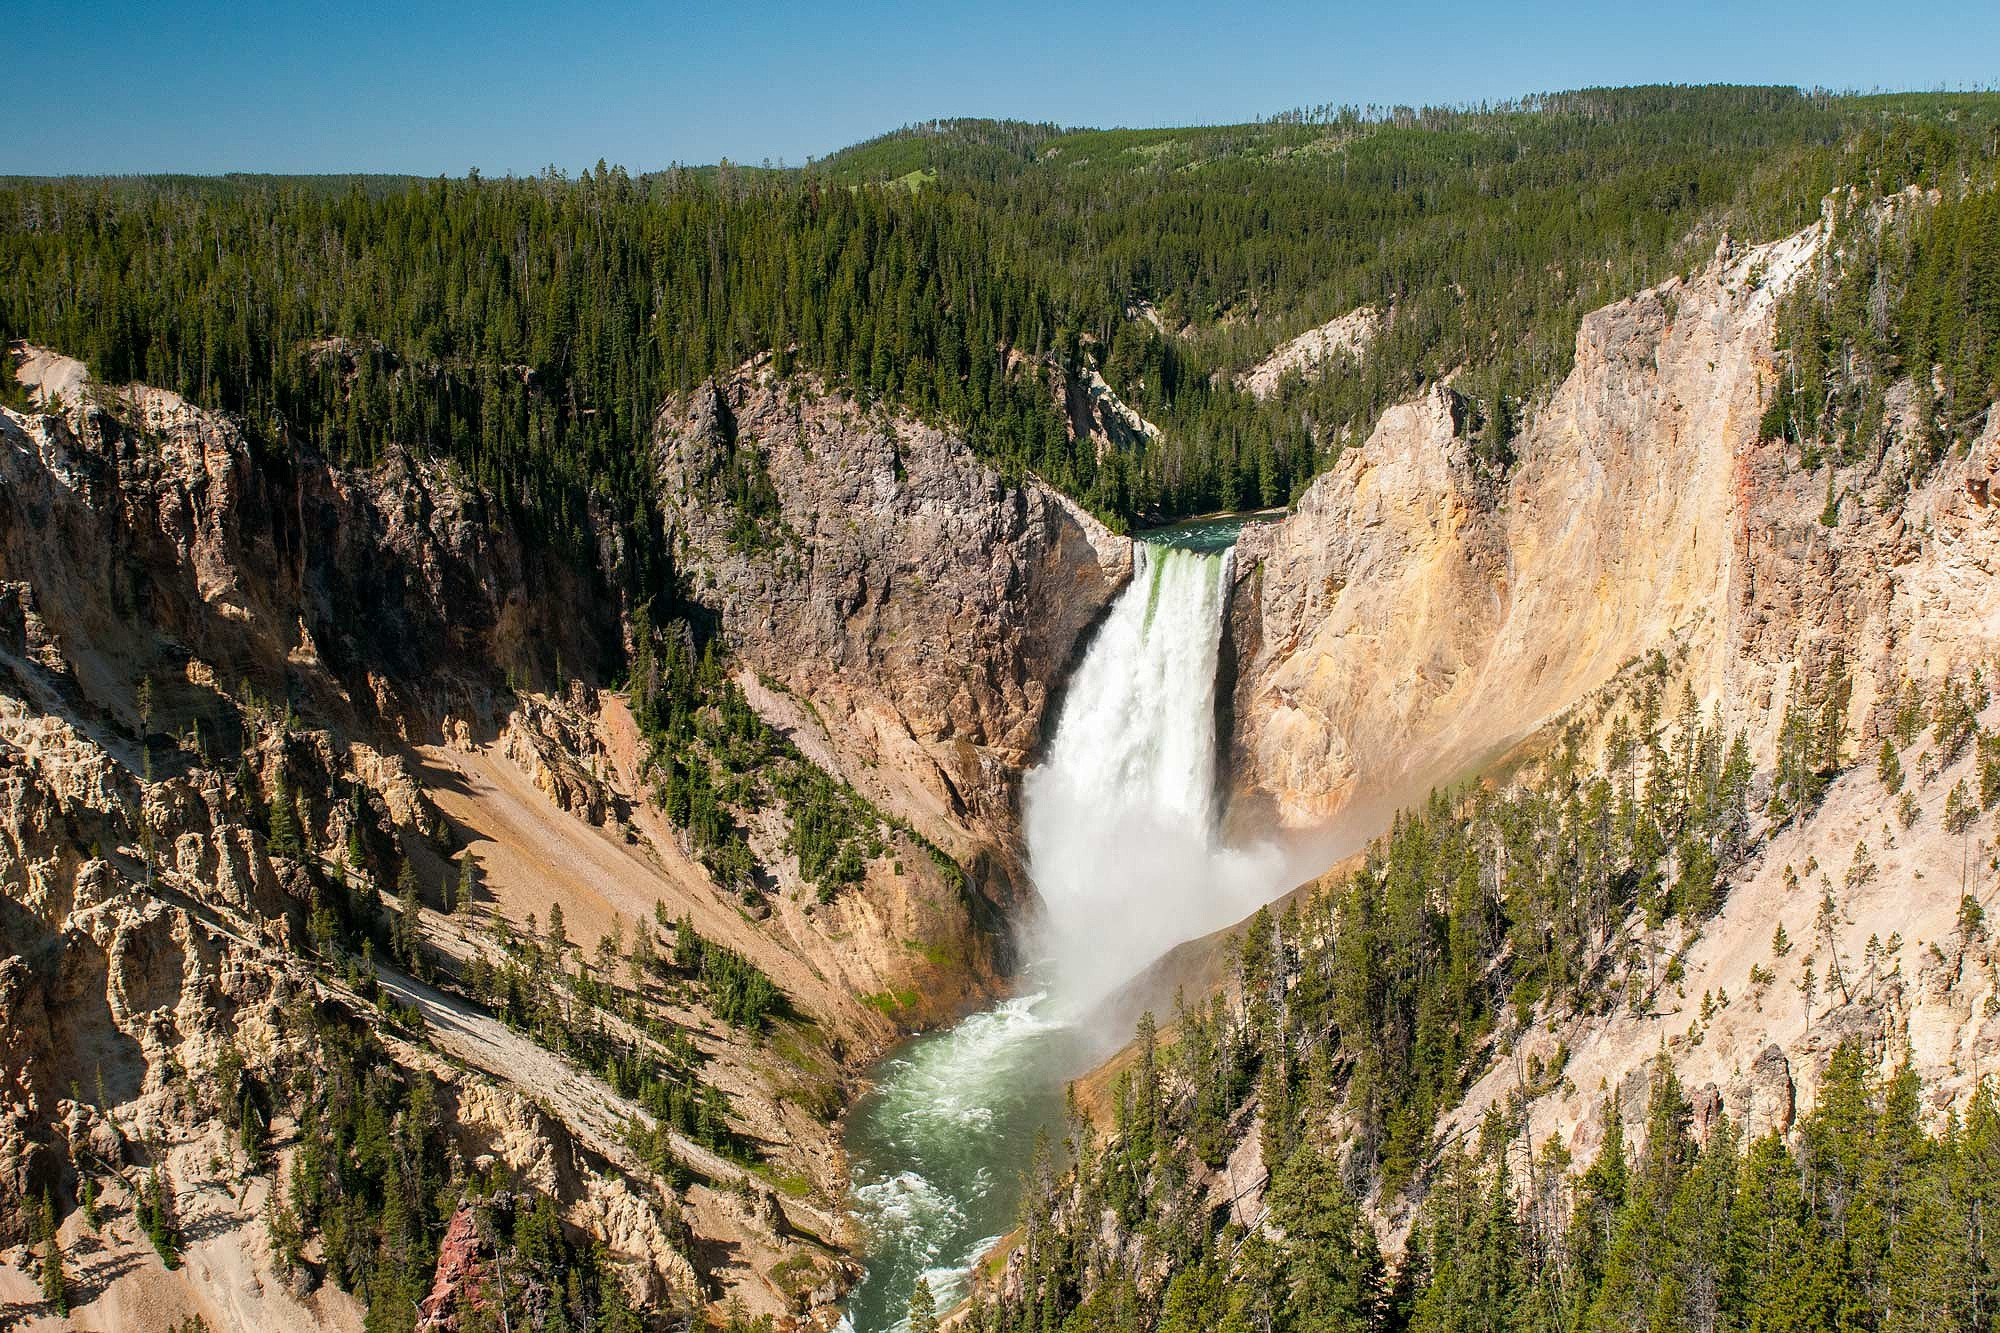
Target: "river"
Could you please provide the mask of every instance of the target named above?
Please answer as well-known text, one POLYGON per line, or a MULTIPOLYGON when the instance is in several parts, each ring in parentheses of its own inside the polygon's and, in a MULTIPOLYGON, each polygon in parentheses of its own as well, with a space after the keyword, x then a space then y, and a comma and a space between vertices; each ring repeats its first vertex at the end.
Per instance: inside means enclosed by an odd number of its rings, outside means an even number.
POLYGON ((928 1282, 942 1311, 964 1296, 974 1264, 1016 1224, 1021 1182, 1041 1139, 1061 1142, 1066 1084, 1087 1071, 1126 1035, 1094 1031, 1089 1020, 1098 1002, 1172 946, 1241 919, 1282 887, 1283 862, 1274 849, 1225 847, 1216 832, 1215 688, 1231 543, 1251 514, 1199 519, 1145 534, 1136 545, 1134 577, 1100 626, 1071 682, 1049 751, 1023 784, 1023 824, 1032 875, 1045 910, 1023 944, 1036 961, 1027 991, 941 1032, 912 1039, 885 1058, 843 1125, 856 1215, 863 1229, 865 1276, 850 1295, 846 1327, 852 1333, 899 1333, 916 1280, 928 1282))

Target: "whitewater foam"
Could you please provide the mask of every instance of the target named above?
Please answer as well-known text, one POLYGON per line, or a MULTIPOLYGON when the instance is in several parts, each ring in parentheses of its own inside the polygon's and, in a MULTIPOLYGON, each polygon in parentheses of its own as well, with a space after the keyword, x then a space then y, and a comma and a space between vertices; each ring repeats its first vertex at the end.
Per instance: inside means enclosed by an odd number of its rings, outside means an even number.
POLYGON ((1177 944, 1236 921, 1269 899, 1284 875, 1283 859, 1273 847, 1229 848, 1218 837, 1216 802, 1216 680, 1231 553, 1215 554, 1137 543, 1134 576, 1098 632, 1071 682, 1047 758, 1024 779, 1023 816, 1030 870, 1044 907, 1038 943, 1051 961, 1063 1000, 1085 1008, 1177 944))

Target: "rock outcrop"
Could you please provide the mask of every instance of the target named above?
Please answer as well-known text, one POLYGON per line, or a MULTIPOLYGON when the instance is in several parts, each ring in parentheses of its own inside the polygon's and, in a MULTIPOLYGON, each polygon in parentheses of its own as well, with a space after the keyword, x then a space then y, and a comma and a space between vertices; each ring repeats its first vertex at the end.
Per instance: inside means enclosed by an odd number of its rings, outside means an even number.
POLYGON ((1057 401, 1072 440, 1092 440, 1099 458, 1108 452, 1137 450, 1161 437, 1161 429, 1115 393, 1097 369, 1088 366, 1076 374, 1054 371, 1057 401))
POLYGON ((1049 715, 1053 684, 1063 678, 1085 635, 1131 572, 1130 547, 1069 500, 1033 478, 1010 485, 948 433, 748 370, 735 379, 671 404, 660 414, 657 443, 662 494, 684 546, 678 559, 700 595, 713 601, 732 651, 764 688, 766 710, 789 710, 788 727, 804 748, 967 865, 997 900, 1024 894, 1013 815, 1019 777, 1032 760, 1049 715), (768 477, 770 500, 760 515, 729 499, 730 475, 768 477))
POLYGON ((1374 306, 1362 306, 1285 341, 1255 366, 1236 377, 1238 386, 1259 399, 1275 394, 1286 375, 1295 373, 1305 378, 1316 377, 1344 357, 1360 360, 1389 317, 1374 306))
MULTIPOLYGON (((618 1167, 536 1104, 536 1091, 447 1062, 420 1034, 383 1020, 356 980, 304 949, 335 848, 373 900, 383 866, 425 866, 459 834, 433 802, 406 738, 434 730, 445 708, 488 709, 506 672, 532 672, 553 651, 587 664, 617 650, 618 610, 558 609, 527 596, 537 579, 579 601, 591 579, 522 539, 484 502, 435 468, 400 459, 360 472, 301 455, 284 464, 262 457, 234 422, 152 389, 100 390, 72 363, 42 352, 23 376, 55 411, 0 414, 0 1035, 0 1240, 22 1239, 30 1200, 73 1200, 86 1177, 104 1194, 107 1216, 128 1220, 140 1178, 157 1168, 173 1183, 187 1261, 169 1274, 131 1220, 113 1221, 75 1253, 94 1319, 154 1325, 198 1315, 214 1327, 359 1326, 359 1306, 313 1290, 325 1259, 280 1260, 264 1238, 270 1183, 236 1144, 237 1078, 266 1091, 304 1085, 327 1026, 372 1030, 393 1077, 430 1086, 462 1164, 489 1159, 549 1175, 538 1183, 569 1223, 603 1239, 639 1294, 664 1307, 693 1308, 705 1298, 671 1200, 627 1186, 618 1167), (267 836, 258 795, 281 792, 296 847, 267 836)), ((261 1132, 281 1174, 303 1131, 296 1107, 273 1090, 261 1132)))
MULTIPOLYGON (((1637 1142, 1655 1060, 1668 1059, 1688 1092, 1697 1123, 1785 1133, 1812 1103, 1831 1052, 1850 1041, 1886 1067, 1907 1057, 1938 1116, 2000 1067, 2000 983, 1991 934, 1962 902, 1991 892, 1991 826, 1966 816, 1950 829, 1942 811, 1982 784, 1970 749, 1940 754, 1934 737, 1897 745, 1911 776, 1899 799, 1873 767, 1907 681, 1934 698, 1944 681, 1988 681, 2000 648, 2000 518, 1991 500, 1999 412, 1927 472, 1913 467, 1908 386, 1889 393, 1886 444, 1859 462, 1802 466, 1796 448, 1762 437, 1761 420, 1777 372, 1776 307, 1795 283, 1819 280, 1826 225, 1763 246, 1721 245, 1711 265, 1586 316, 1569 376, 1531 414, 1511 468, 1497 468, 1471 440, 1473 408, 1445 383, 1385 412, 1370 437, 1315 482, 1285 522, 1244 532, 1229 622, 1236 663, 1232 818, 1242 825, 1373 831, 1383 813, 1461 775, 1534 770, 1558 730, 1595 755, 1635 676, 1654 670, 1730 729, 1744 728, 1755 767, 1768 772, 1793 684, 1842 676, 1847 769, 1808 813, 1772 823, 1713 918, 1647 945, 1674 959, 1672 979, 1644 1002, 1610 997, 1557 1019, 1525 1021, 1438 1130, 1441 1143, 1472 1136, 1490 1108, 1521 1107, 1525 1141, 1556 1140, 1580 1162, 1596 1154, 1615 1100, 1637 1142), (1810 946, 1786 949, 1772 940, 1779 923, 1810 946)), ((1387 1232, 1409 1221, 1407 1207, 1383 1201, 1387 1232)))
POLYGON ((546 681, 560 661, 583 674, 611 668, 618 658, 622 606, 604 589, 618 580, 617 558, 573 560, 524 540, 499 507, 440 467, 396 453, 373 470, 342 469, 305 450, 282 459, 263 457, 237 423, 158 389, 92 390, 78 363, 36 351, 22 367, 24 383, 44 376, 64 411, 0 417, 0 580, 28 589, 33 611, 62 650, 78 705, 130 712, 142 680, 151 682, 156 733, 223 718, 222 696, 248 687, 267 700, 291 701, 336 719, 417 735, 447 711, 485 711, 492 684, 509 674, 546 681))
MULTIPOLYGON (((1978 1083, 2000 1073, 2000 938, 1964 903, 1991 896, 1993 882, 1991 817, 1954 831, 1942 816, 1954 785, 1978 786, 1978 761, 1971 748, 1946 763, 1923 763, 1929 737, 1909 746, 1908 818, 1897 815, 1871 763, 1842 774, 1809 815, 1778 827, 1734 882, 1718 914, 1664 947, 1678 949, 1675 980, 1646 1003, 1616 1002, 1521 1028, 1510 1058, 1497 1059, 1439 1125, 1443 1139, 1471 1135, 1491 1106, 1520 1105, 1529 1142, 1556 1139, 1580 1161, 1591 1160, 1605 1136, 1607 1099, 1615 1095, 1634 1148, 1642 1136, 1654 1062, 1668 1060, 1699 1113, 1724 1114, 1749 1136, 1788 1131, 1816 1098, 1826 1065, 1842 1042, 1857 1043, 1872 1066, 1887 1071, 1907 1059, 1923 1090, 1926 1118, 1965 1107, 1978 1083), (1523 1088, 1522 1068, 1549 1070, 1539 1086, 1523 1088), (1773 934, 1781 925, 1795 945, 1780 945, 1773 934)), ((2000 708, 1988 707, 1982 725, 2000 725, 2000 708)))

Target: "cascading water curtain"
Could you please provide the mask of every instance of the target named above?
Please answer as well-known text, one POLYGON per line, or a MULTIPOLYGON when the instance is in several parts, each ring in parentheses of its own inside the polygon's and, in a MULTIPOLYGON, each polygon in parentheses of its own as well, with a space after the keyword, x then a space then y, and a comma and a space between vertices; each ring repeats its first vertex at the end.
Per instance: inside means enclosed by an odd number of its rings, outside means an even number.
POLYGON ((1047 760, 1026 777, 1024 820, 1031 872, 1045 908, 1040 945, 1052 963, 1055 982, 1066 999, 1085 1005, 1123 982, 1174 945, 1237 920, 1267 900, 1283 867, 1275 850, 1224 848, 1217 831, 1215 693, 1230 557, 1136 543, 1134 578, 1111 611, 1072 680, 1047 760))

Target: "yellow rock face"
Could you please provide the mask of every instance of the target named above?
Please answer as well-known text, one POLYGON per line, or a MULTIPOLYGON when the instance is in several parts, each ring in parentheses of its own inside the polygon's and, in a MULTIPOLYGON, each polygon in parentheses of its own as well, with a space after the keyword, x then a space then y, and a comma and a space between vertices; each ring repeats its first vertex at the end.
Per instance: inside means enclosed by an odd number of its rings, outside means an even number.
POLYGON ((1807 474, 1759 438, 1779 298, 1812 269, 1826 234, 1819 225, 1776 243, 1734 251, 1725 240, 1709 267, 1588 315, 1579 329, 1574 368, 1514 441, 1518 462, 1503 478, 1479 462, 1467 438, 1464 404, 1444 385, 1384 413, 1371 437, 1318 479, 1286 522, 1245 532, 1230 620, 1239 665, 1233 743, 1236 820, 1302 828, 1329 824, 1361 802, 1400 800, 1483 764, 1606 682, 1625 662, 1658 650, 1687 658, 1698 693, 1757 734, 1793 663, 1838 643, 1856 674, 1855 709, 1864 712, 1905 669, 1928 676, 1990 656, 2000 637, 2000 604, 1985 581, 2000 547, 1993 510, 1954 460, 1883 513, 1874 476, 1837 476, 1837 523, 1827 526, 1827 471, 1807 474))

